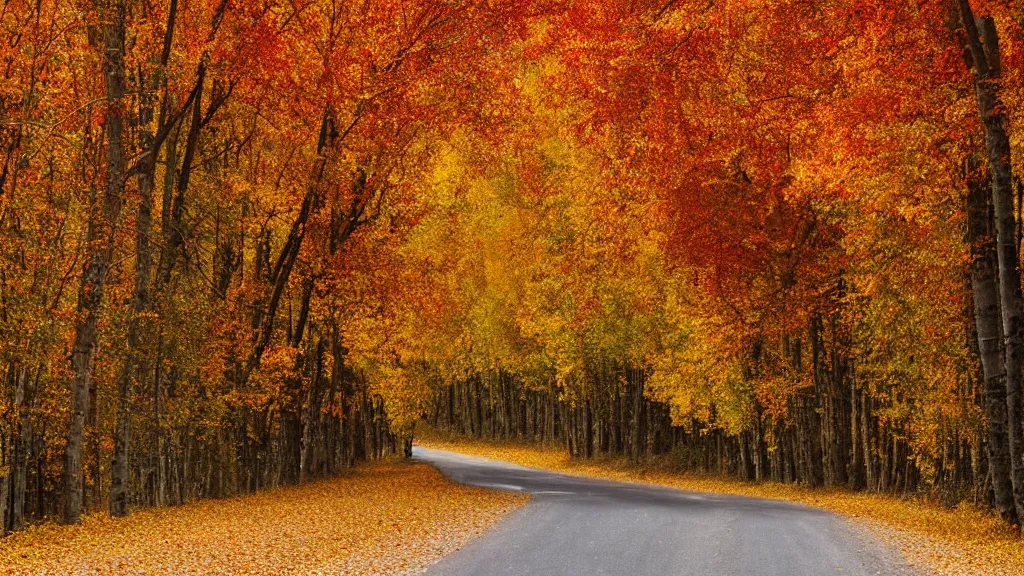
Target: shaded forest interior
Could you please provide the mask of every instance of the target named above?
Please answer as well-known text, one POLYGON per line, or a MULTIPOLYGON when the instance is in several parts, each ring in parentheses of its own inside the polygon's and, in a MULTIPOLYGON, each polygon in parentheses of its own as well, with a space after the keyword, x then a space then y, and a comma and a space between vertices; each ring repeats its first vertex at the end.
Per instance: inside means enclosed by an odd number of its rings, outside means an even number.
POLYGON ((799 406, 791 407, 792 420, 769 417, 760 406, 750 428, 734 435, 709 422, 694 418, 681 424, 673 420, 669 403, 652 400, 644 394, 645 370, 609 365, 584 393, 569 401, 561 389, 532 390, 513 375, 495 371, 437 391, 426 416, 433 429, 482 439, 532 442, 563 447, 572 457, 589 458, 600 455, 626 455, 633 464, 643 464, 649 456, 671 454, 685 470, 731 476, 747 481, 797 482, 811 487, 845 485, 852 489, 908 495, 924 489, 932 490, 949 505, 965 499, 992 505, 985 455, 974 452, 970 441, 964 437, 947 445, 929 466, 943 475, 925 482, 910 446, 902 438, 905 432, 873 414, 871 397, 848 379, 836 386, 831 376, 844 373, 824 372, 822 381, 799 406))

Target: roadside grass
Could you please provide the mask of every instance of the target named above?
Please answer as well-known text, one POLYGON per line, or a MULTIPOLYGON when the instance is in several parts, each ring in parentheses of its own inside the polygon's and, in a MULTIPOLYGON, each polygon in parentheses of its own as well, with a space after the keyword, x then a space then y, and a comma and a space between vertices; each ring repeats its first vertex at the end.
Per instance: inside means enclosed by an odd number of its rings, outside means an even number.
POLYGON ((601 457, 588 461, 574 460, 562 449, 521 442, 498 442, 457 437, 418 424, 416 445, 508 462, 523 466, 603 479, 667 486, 697 492, 727 494, 796 502, 835 512, 869 529, 876 537, 902 551, 908 562, 922 570, 924 576, 1024 576, 1024 544, 1015 531, 994 515, 968 504, 950 510, 925 500, 856 492, 839 488, 811 489, 789 484, 744 482, 732 479, 684 472, 667 457, 654 458, 641 465, 632 465, 623 457, 601 457))
POLYGON ((460 485, 448 480, 428 464, 384 462, 363 465, 339 477, 227 499, 198 501, 180 507, 140 509, 127 518, 115 519, 104 513, 88 515, 81 526, 37 525, 0 541, 0 573, 7 575, 194 575, 217 574, 241 575, 318 574, 417 574, 439 558, 460 548, 463 544, 527 501, 527 496, 460 485))

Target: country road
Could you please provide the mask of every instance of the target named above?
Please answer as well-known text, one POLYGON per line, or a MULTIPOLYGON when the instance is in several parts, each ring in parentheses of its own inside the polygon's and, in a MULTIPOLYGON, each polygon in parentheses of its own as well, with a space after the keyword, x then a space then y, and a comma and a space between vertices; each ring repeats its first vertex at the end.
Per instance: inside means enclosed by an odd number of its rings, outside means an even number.
POLYGON ((870 538, 866 532, 832 513, 795 504, 733 496, 702 494, 652 486, 604 481, 542 471, 484 459, 416 447, 413 456, 437 467, 448 477, 462 483, 530 493, 531 502, 508 517, 496 527, 428 569, 427 576, 595 576, 602 575, 635 576, 675 575, 684 576, 899 576, 915 574, 895 552, 870 538))

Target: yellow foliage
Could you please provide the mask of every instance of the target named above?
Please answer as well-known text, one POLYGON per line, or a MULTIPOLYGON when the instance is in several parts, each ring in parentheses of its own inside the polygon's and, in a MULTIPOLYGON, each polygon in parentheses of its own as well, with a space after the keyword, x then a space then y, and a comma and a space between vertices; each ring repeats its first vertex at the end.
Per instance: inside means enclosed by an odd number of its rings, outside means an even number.
POLYGON ((142 510, 125 519, 114 519, 105 514, 88 515, 81 526, 37 525, 0 541, 0 571, 5 575, 61 574, 235 575, 332 574, 395 574, 418 573, 428 564, 455 550, 527 500, 526 496, 454 484, 425 464, 384 463, 359 467, 343 477, 228 499, 199 501, 180 507, 142 510))

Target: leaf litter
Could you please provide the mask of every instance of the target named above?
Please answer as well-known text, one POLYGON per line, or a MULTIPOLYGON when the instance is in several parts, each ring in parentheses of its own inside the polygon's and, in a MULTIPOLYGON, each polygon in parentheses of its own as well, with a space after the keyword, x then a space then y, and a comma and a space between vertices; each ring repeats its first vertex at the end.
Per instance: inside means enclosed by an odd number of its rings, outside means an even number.
POLYGON ((448 480, 428 464, 387 462, 363 465, 339 477, 227 499, 198 501, 178 507, 141 509, 127 518, 113 518, 104 512, 85 516, 82 526, 37 525, 0 541, 0 574, 17 576, 196 575, 268 576, 285 575, 394 575, 417 574, 441 557, 455 551, 528 500, 524 495, 461 485, 448 480))

